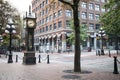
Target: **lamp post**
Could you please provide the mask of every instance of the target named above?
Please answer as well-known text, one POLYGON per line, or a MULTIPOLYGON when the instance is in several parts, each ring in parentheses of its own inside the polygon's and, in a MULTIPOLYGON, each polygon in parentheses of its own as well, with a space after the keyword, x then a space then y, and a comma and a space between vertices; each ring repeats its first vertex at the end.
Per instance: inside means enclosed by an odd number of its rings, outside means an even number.
POLYGON ((98 34, 99 34, 99 36, 101 40, 101 55, 104 55, 103 43, 103 39, 105 35, 105 32, 102 27, 101 27, 98 34))
POLYGON ((14 24, 11 18, 8 20, 8 24, 5 31, 7 33, 9 33, 9 52, 8 63, 13 63, 12 56, 12 51, 11 53, 12 50, 11 44, 12 45, 11 43, 13 42, 11 42, 12 40, 12 34, 15 33, 16 33, 15 26, 14 27, 15 23, 14 24))

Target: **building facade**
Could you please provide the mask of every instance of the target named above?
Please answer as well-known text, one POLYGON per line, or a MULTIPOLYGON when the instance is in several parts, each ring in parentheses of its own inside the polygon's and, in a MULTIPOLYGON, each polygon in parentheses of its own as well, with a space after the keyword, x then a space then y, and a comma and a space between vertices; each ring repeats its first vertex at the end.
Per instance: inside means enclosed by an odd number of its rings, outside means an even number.
MULTIPOLYGON (((73 14, 72 10, 68 8, 64 8, 62 3, 58 1, 53 4, 48 4, 50 3, 49 0, 33 0, 32 3, 32 11, 36 13, 37 19, 37 25, 35 31, 35 36, 34 34, 35 40, 34 39, 35 43, 34 42, 35 49, 36 51, 45 52, 49 51, 50 52, 67 52, 65 51, 70 50, 74 51, 74 45, 70 44, 67 40, 67 39, 73 30, 70 27, 70 20, 72 20, 72 16, 73 14)), ((103 7, 103 6, 106 2, 106 0, 95 0, 94 2, 90 2, 86 3, 87 2, 81 2, 81 6, 79 8, 79 13, 80 23, 83 24, 87 25, 87 29, 88 39, 84 42, 86 42, 86 47, 92 47, 90 48, 96 49, 97 47, 96 42, 97 44, 96 35, 96 31, 100 28, 101 24, 99 22, 100 16, 106 11, 103 7)))

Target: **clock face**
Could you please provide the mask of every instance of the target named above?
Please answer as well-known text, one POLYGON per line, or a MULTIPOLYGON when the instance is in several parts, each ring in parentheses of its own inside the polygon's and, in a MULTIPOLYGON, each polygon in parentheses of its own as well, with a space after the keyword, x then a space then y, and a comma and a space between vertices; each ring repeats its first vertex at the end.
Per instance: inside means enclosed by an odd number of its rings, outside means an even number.
POLYGON ((35 23, 34 20, 28 20, 28 27, 34 27, 35 23))

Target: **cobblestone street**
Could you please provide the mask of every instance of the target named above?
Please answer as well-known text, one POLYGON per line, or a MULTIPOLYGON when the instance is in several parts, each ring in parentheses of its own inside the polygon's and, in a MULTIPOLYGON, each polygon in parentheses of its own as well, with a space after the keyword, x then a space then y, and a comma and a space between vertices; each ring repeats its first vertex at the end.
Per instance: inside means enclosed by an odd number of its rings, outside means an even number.
MULTIPOLYGON (((22 64, 22 59, 23 53, 18 52, 14 52, 13 56, 13 60, 14 62, 9 64, 7 63, 7 59, 3 55, 0 59, 0 80, 120 80, 120 74, 113 74, 113 61, 114 61, 113 57, 108 57, 108 55, 102 56, 97 56, 96 57, 95 52, 82 52, 82 57, 81 61, 82 67, 82 73, 74 73, 73 70, 73 62, 74 54, 72 53, 63 53, 59 54, 57 53, 51 54, 50 52, 50 64, 47 64, 46 57, 47 54, 43 53, 41 53, 43 60, 41 60, 41 63, 38 63, 38 57, 39 53, 36 54, 37 61, 36 65, 26 65, 22 64), (18 62, 16 63, 15 61, 16 57, 14 56, 17 54, 19 55, 18 62)), ((118 69, 120 73, 120 65, 118 62, 118 69)), ((120 56, 118 56, 118 60, 120 60, 120 56)))

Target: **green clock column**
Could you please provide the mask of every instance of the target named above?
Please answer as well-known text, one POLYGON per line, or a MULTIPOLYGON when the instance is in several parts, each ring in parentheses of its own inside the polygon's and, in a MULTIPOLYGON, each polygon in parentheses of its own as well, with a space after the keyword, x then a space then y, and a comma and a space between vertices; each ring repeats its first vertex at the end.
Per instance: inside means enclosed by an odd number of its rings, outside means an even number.
POLYGON ((24 52, 23 63, 24 64, 36 64, 36 60, 34 48, 34 30, 36 27, 36 19, 35 15, 32 15, 31 12, 31 7, 29 7, 29 13, 28 15, 26 11, 26 14, 24 18, 24 21, 26 26, 25 27, 25 41, 26 51, 24 52))

